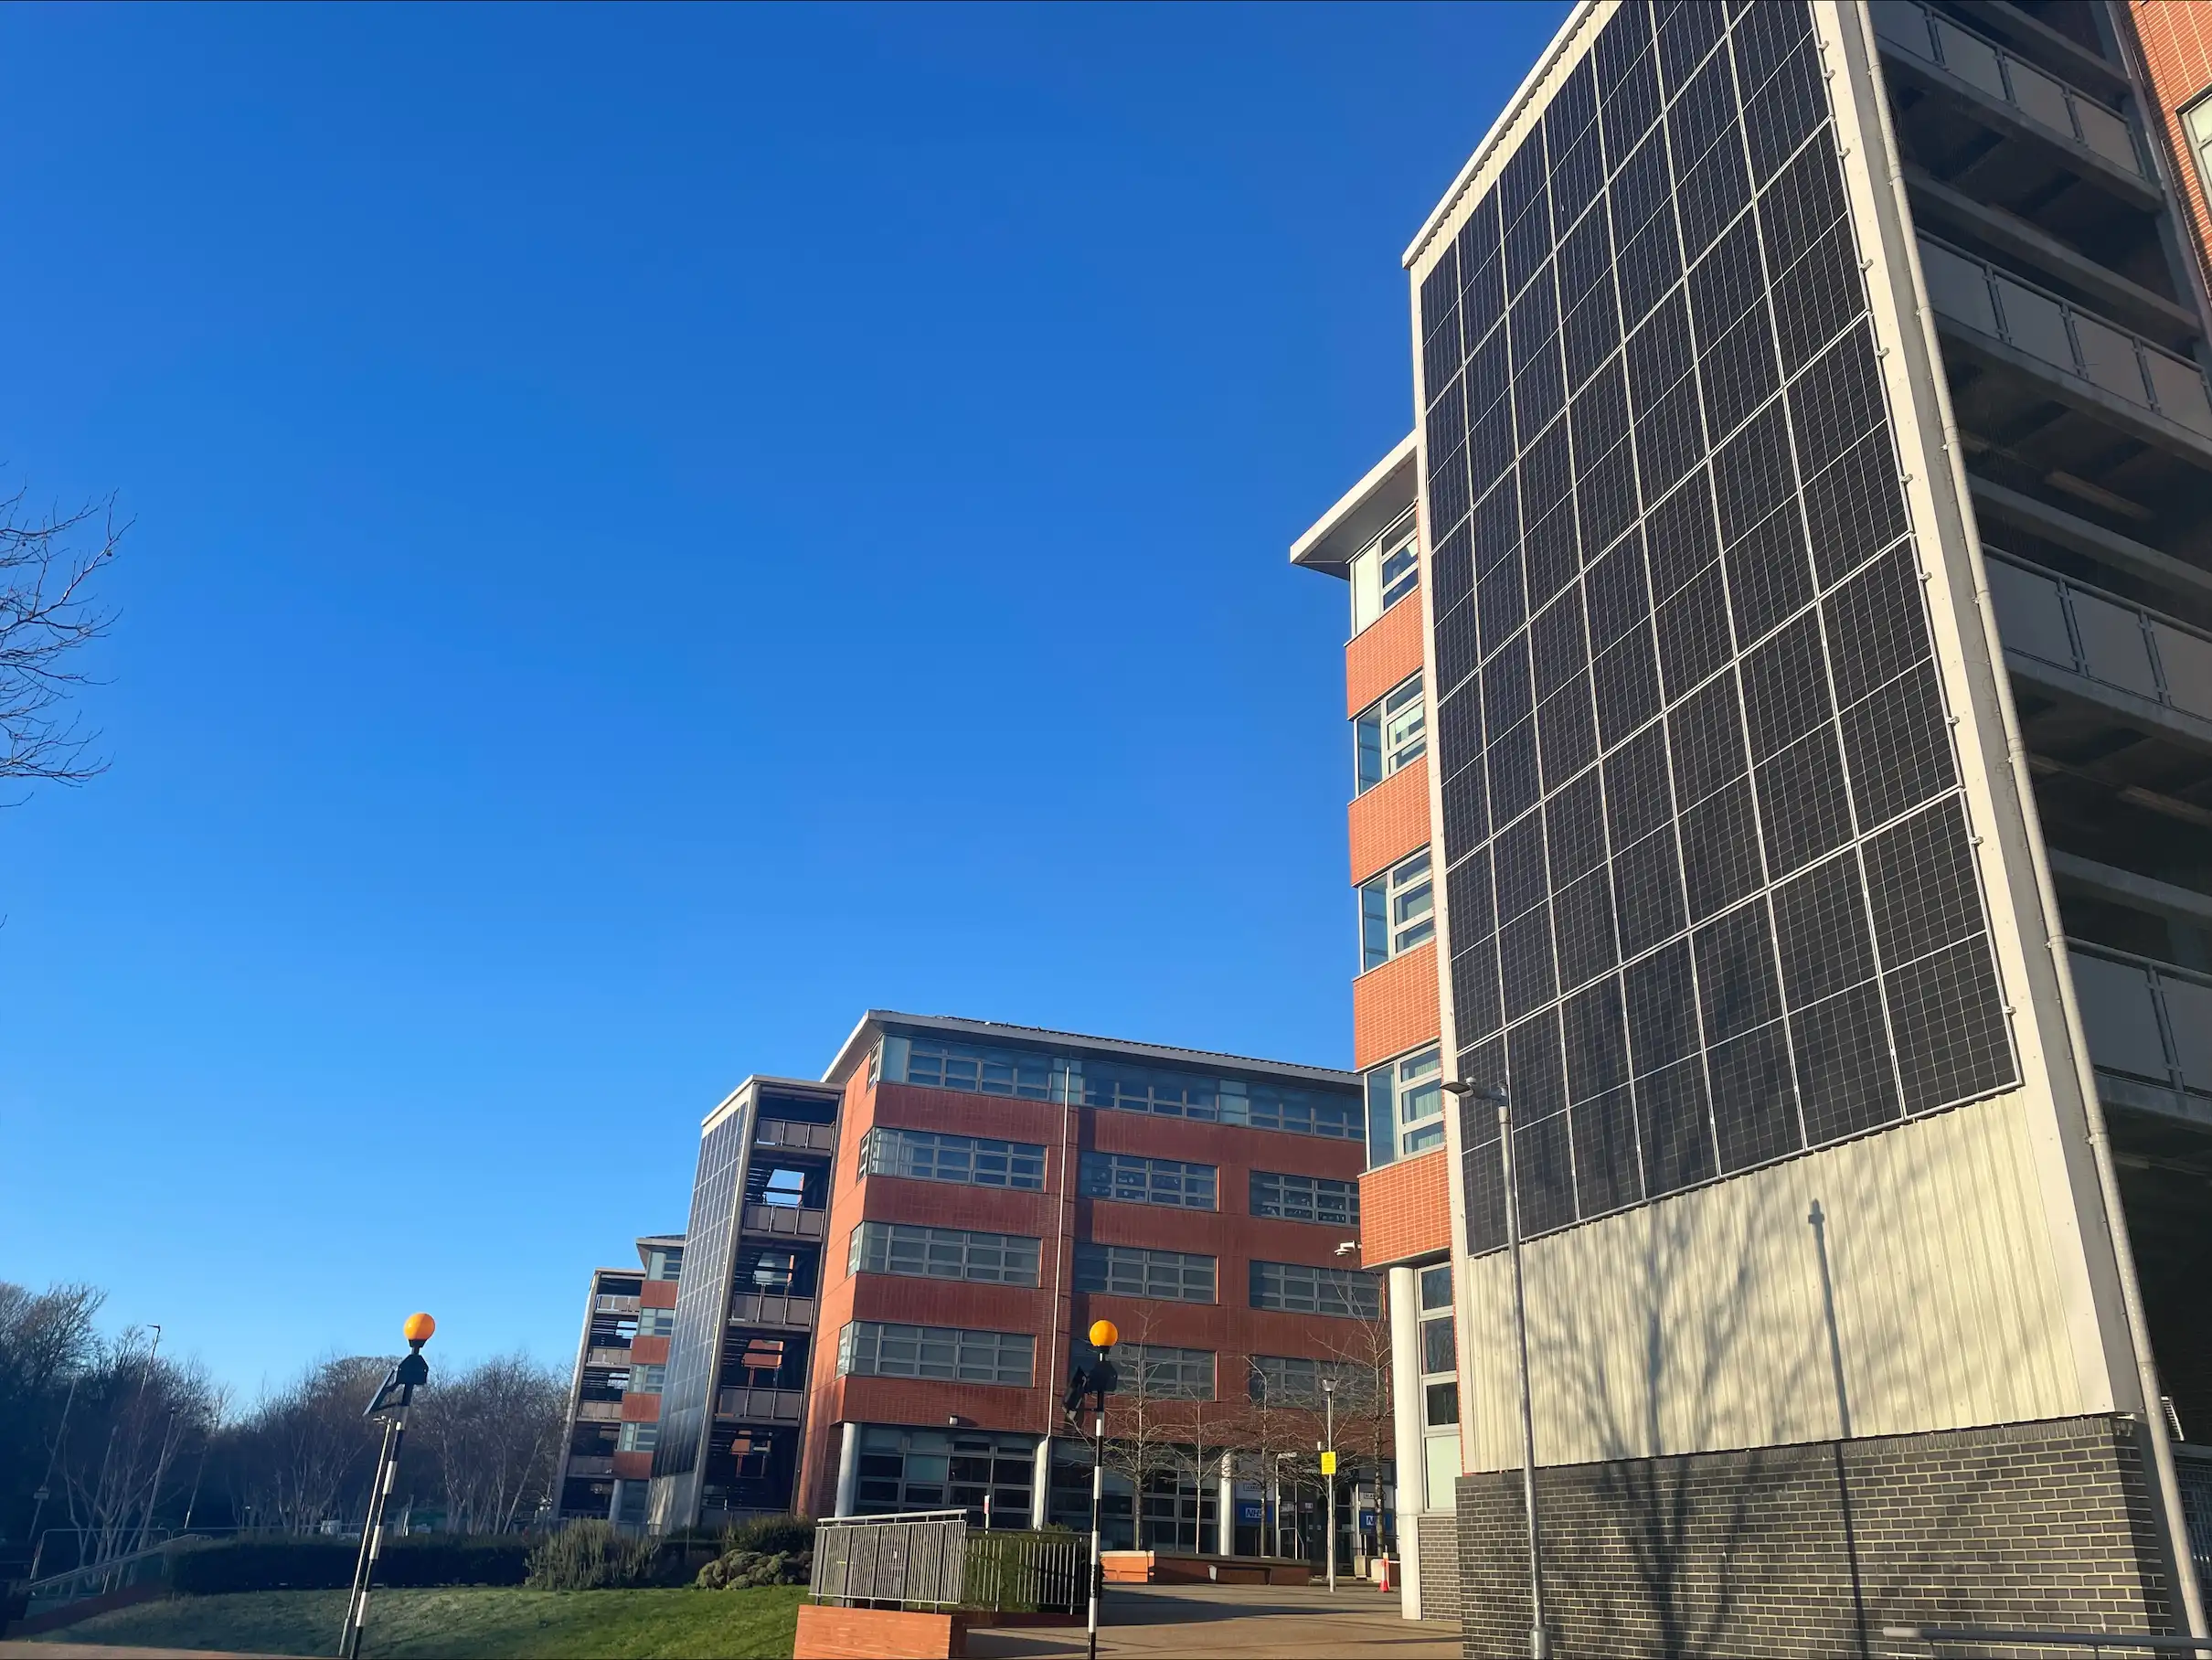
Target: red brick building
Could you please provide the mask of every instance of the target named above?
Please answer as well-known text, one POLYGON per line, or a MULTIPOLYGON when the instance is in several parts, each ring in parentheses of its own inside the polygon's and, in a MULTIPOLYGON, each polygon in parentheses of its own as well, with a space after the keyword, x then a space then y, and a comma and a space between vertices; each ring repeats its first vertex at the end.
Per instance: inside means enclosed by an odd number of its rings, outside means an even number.
POLYGON ((685 1242, 681 1234, 642 1237, 636 1241, 640 1262, 638 1269, 598 1268, 592 1274, 553 1486, 554 1503, 559 1519, 607 1519, 630 1526, 643 1524, 685 1242))

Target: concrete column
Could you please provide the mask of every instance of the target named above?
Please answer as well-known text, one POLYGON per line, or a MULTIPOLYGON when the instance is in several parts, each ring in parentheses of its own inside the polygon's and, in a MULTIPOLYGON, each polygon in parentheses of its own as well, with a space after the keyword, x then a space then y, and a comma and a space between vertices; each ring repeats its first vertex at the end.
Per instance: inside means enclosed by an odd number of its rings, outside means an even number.
POLYGON ((618 1478, 612 1482, 610 1497, 609 1521, 618 1526, 621 1522, 625 1484, 623 1479, 618 1478))
POLYGON ((1232 1456, 1226 1449, 1221 1455, 1218 1491, 1218 1518, 1217 1548, 1219 1555, 1228 1556, 1235 1554, 1235 1485, 1232 1456))
POLYGON ((1394 1451, 1397 1472, 1397 1516, 1401 1580, 1401 1614, 1408 1620, 1420 1620, 1422 1611, 1419 1548, 1419 1516, 1427 1505, 1418 1273, 1409 1266, 1393 1266, 1388 1270, 1388 1291, 1390 1321, 1394 1451))
POLYGON ((1053 1443, 1051 1435, 1038 1437, 1035 1456, 1031 1506, 1031 1528, 1040 1530, 1048 1526, 1053 1443))
POLYGON ((858 1423, 847 1421, 842 1424, 834 1516, 841 1517, 856 1515, 858 1472, 858 1423))

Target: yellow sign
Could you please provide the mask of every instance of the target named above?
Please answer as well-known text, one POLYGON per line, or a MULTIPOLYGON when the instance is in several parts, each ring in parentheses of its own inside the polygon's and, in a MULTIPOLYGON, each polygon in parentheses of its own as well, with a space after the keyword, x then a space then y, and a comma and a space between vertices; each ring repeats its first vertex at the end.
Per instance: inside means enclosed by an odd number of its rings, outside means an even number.
POLYGON ((1337 1472, 1337 1453, 1334 1451, 1324 1451, 1320 1455, 1321 1472, 1324 1475, 1335 1475, 1337 1472))

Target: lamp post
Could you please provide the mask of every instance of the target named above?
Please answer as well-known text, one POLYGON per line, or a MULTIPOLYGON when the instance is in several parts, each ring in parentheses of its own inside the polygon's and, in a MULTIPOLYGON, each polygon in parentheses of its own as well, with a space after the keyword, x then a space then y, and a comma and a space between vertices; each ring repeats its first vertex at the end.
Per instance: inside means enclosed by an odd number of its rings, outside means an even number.
POLYGON ((1087 1334, 1098 1357, 1089 1367, 1072 1366, 1069 1387, 1062 1407, 1067 1417, 1074 1424, 1086 1395, 1095 1399, 1092 1442, 1093 1466, 1091 1499, 1090 1568, 1087 1617, 1087 1650, 1090 1660, 1096 1660, 1102 1578, 1101 1527, 1105 1397, 1118 1388, 1118 1375, 1108 1353, 1119 1339, 1119 1329, 1111 1320, 1101 1319, 1092 1323, 1087 1334))
POLYGON ((1334 1442, 1334 1399, 1336 1379, 1325 1377, 1320 1381, 1324 1399, 1324 1447, 1321 1461, 1323 1484, 1324 1487, 1324 1525, 1326 1531, 1326 1583, 1331 1594, 1336 1590, 1335 1455, 1334 1442))
POLYGON ((1520 1418, 1523 1439, 1523 1482, 1531 1595, 1530 1660, 1550 1660, 1542 1582, 1540 1531, 1533 1436, 1533 1420, 1516 1177, 1513 1145, 1509 1092, 1503 1087, 1486 1088, 1463 1080, 1452 1080, 1441 1086, 1463 1102, 1471 1098, 1494 1103, 1501 1148, 1507 1243, 1509 1255, 1520 1418))
POLYGON ((363 1537, 339 1647, 340 1660, 357 1660, 374 1569, 379 1553, 383 1521, 396 1472, 408 1411, 415 1389, 428 1383, 429 1370, 420 1350, 435 1331, 435 1322, 428 1313, 416 1313, 404 1321, 403 1333, 411 1351, 396 1364, 364 1412, 364 1417, 384 1419, 385 1430, 364 1523, 363 1537))

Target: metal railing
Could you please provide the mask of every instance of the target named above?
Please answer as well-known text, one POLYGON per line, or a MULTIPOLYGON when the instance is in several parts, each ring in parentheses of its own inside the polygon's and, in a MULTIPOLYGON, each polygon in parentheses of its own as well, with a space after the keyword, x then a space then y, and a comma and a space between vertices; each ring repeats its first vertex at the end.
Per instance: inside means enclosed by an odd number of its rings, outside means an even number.
POLYGON ((2093 1068, 2196 1096, 2212 1096, 2212 976, 2102 946, 2069 942, 2068 956, 2093 1068))
POLYGON ((30 1581, 20 1590, 27 1598, 27 1614, 35 1616, 80 1601, 166 1578, 171 1555, 182 1539, 165 1539, 136 1551, 30 1581))
POLYGON ((1922 233, 1917 239, 1931 304, 1937 312, 2139 408, 2154 412, 2205 437, 2212 438, 2212 396, 2199 364, 2090 313, 1973 255, 1922 233))
POLYGON ((824 1239, 826 1232, 826 1209, 756 1202, 744 1205, 741 1213, 742 1232, 814 1240, 824 1239))
POLYGON ((828 1153, 835 1150, 835 1126, 779 1120, 760 1120, 755 1137, 757 1146, 828 1153))
POLYGON ((731 1324, 812 1327, 814 1320, 816 1302, 812 1296, 762 1292, 740 1292, 731 1298, 728 1317, 731 1324))
POLYGON ((1987 1650, 2054 1649, 2086 1650, 2094 1655, 2162 1654, 2194 1655, 2212 1654, 2212 1639, 2139 1633, 1911 1626, 1885 1626, 1881 1633, 1885 1641, 1909 1643, 1924 1646, 1928 1654, 1941 1655, 1944 1651, 1963 1648, 1987 1650))
POLYGON ((2212 722, 2212 636, 2161 613, 2041 569, 1994 548, 1988 548, 1991 585, 2004 647, 2133 694, 2195 718, 2212 722))
POLYGON ((2026 62, 1988 37, 1914 0, 1874 0, 1873 12, 1877 34, 1882 41, 1948 72, 1990 96, 2006 103, 2046 130, 2079 144, 2141 179, 2151 178, 2126 118, 2119 112, 2046 71, 2026 62))
POLYGON ((1087 1607, 1088 1537, 1010 1531, 970 1534, 966 1546, 965 1605, 1008 1612, 1079 1614, 1087 1607))
POLYGON ((810 1591, 813 1601, 841 1606, 959 1607, 963 1601, 967 1528, 964 1510, 826 1519, 817 1525, 810 1591))
POLYGON ((797 1423, 803 1415, 806 1393, 802 1390, 736 1386, 723 1389, 717 1397, 716 1417, 782 1423, 797 1423))
POLYGON ((641 1297, 635 1294, 625 1295, 608 1293, 601 1293, 594 1298, 594 1312, 624 1314, 634 1314, 640 1312, 641 1297))

